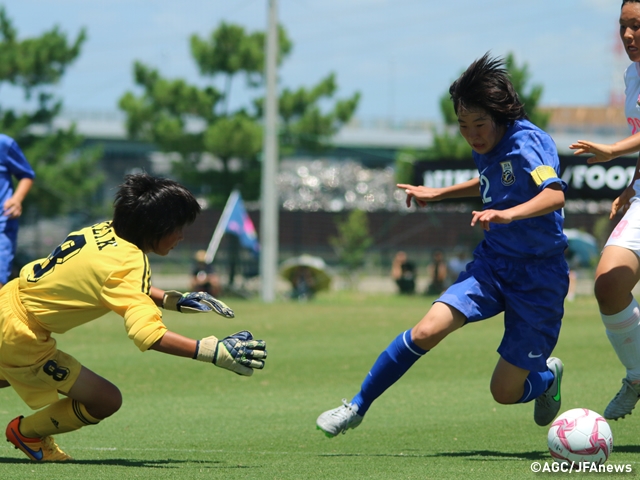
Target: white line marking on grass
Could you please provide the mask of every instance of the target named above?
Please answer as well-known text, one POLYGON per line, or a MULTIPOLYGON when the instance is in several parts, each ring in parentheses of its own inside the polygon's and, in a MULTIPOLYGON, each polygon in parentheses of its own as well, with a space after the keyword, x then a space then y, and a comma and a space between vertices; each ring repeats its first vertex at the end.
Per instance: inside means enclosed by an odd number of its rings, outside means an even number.
MULTIPOLYGON (((350 452, 339 453, 337 452, 310 452, 296 451, 292 452, 264 451, 253 451, 249 450, 241 453, 259 455, 291 455, 314 456, 341 457, 354 456, 352 457, 365 456, 404 457, 414 457, 418 458, 438 456, 433 454, 386 453, 372 453, 350 452)), ((147 451, 152 452, 156 451, 165 452, 192 453, 202 453, 204 454, 215 453, 238 454, 238 450, 210 449, 184 449, 174 448, 170 449, 164 448, 148 448, 126 447, 87 447, 81 446, 75 447, 65 444, 65 448, 76 450, 103 451, 147 451)))
POLYGON ((186 452, 216 453, 224 453, 224 450, 215 450, 187 449, 183 449, 151 448, 140 448, 118 447, 92 447, 74 446, 66 445, 66 448, 77 450, 104 451, 159 451, 186 452))
MULTIPOLYGON (((385 453, 373 452, 340 452, 310 451, 255 451, 249 450, 241 452, 236 450, 214 449, 176 448, 149 448, 127 447, 98 447, 76 446, 72 444, 66 444, 62 446, 69 449, 91 451, 158 452, 194 453, 203 454, 237 454, 244 455, 249 454, 253 455, 274 456, 294 455, 303 456, 334 457, 388 457, 411 458, 431 458, 444 457, 453 452, 413 453, 407 453, 401 452, 397 453, 383 452, 385 453)), ((467 452, 469 457, 485 457, 488 459, 503 458, 499 455, 482 455, 478 453, 467 452)), ((522 457, 511 457, 510 460, 528 460, 524 456, 522 457)), ((625 463, 632 464, 640 464, 640 461, 625 460, 625 463)), ((456 454, 461 456, 461 451, 456 454)))

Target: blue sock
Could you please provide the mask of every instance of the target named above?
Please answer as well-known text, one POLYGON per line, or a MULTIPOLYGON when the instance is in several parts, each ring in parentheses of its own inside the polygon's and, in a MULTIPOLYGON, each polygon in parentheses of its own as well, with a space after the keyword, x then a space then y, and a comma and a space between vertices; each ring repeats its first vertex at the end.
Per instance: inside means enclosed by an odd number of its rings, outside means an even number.
POLYGON ((358 414, 363 415, 366 413, 373 401, 379 397, 384 391, 402 377, 407 370, 423 355, 428 352, 414 344, 411 338, 411 329, 399 334, 384 351, 379 356, 362 384, 360 392, 350 401, 358 406, 358 414))
POLYGON ((554 373, 549 369, 544 372, 530 372, 528 376, 525 380, 523 396, 515 403, 526 403, 535 399, 547 390, 550 386, 554 379, 554 373))

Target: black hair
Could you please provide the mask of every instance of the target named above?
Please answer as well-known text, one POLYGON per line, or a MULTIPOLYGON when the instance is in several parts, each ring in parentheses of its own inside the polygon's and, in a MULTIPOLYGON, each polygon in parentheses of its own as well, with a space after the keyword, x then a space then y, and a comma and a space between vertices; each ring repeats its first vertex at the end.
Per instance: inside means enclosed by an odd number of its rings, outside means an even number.
POLYGON ((184 187, 173 180, 155 177, 143 173, 139 174, 126 175, 115 196, 112 226, 118 236, 134 244, 144 251, 148 251, 156 247, 161 238, 174 232, 185 226, 193 223, 200 212, 201 208, 194 196, 184 187))
POLYGON ((528 118, 525 111, 524 106, 514 88, 502 58, 491 58, 487 52, 483 57, 473 62, 466 70, 451 86, 449 91, 456 115, 461 110, 481 109, 489 113, 497 125, 508 125, 516 120, 528 118))
POLYGON ((640 3, 640 0, 623 0, 621 6, 621 7, 628 3, 640 3))

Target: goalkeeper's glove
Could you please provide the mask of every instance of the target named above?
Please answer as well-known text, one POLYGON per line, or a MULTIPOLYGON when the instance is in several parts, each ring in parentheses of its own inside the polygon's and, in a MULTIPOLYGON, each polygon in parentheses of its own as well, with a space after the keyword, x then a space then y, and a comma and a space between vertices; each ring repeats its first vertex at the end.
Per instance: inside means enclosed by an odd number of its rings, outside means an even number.
POLYGON ((164 292, 163 303, 163 308, 184 313, 193 313, 214 312, 227 318, 234 318, 234 311, 224 303, 205 292, 197 292, 183 293, 176 291, 170 290, 164 292))
POLYGON ((265 340, 254 340, 252 334, 248 331, 241 331, 220 340, 214 336, 210 336, 198 341, 194 358, 201 361, 214 364, 219 367, 230 370, 240 375, 251 376, 254 369, 263 369, 267 355, 265 340))

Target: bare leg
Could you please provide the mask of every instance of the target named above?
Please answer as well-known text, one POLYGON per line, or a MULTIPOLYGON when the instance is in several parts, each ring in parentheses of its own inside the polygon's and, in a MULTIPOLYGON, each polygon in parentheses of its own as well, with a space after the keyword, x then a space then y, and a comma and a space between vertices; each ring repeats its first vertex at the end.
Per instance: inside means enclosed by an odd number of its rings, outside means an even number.
POLYGON ((595 292, 607 336, 619 359, 626 369, 626 373, 622 387, 605 409, 604 416, 608 419, 623 418, 633 410, 640 397, 640 306, 631 292, 640 279, 640 260, 635 253, 625 248, 614 246, 605 247, 596 272, 595 292))
POLYGON ((448 305, 441 302, 436 302, 430 309, 420 322, 412 329, 411 336, 416 345, 425 350, 430 350, 443 340, 446 336, 464 325, 466 318, 459 311, 448 305))
POLYGON ((88 413, 97 419, 103 419, 117 412, 122 404, 122 397, 118 388, 112 383, 88 369, 83 367, 75 383, 68 393, 67 396, 83 404, 87 410, 88 413))
POLYGON ((631 302, 633 297, 631 292, 640 279, 640 261, 637 255, 628 249, 616 246, 608 246, 604 250, 596 270, 594 291, 601 313, 605 315, 614 315, 624 310, 631 302))
POLYGON ((524 386, 525 380, 530 372, 514 365, 508 362, 501 357, 498 362, 494 370, 490 385, 490 389, 494 399, 499 403, 504 404, 513 404, 522 398, 524 391, 524 386))

